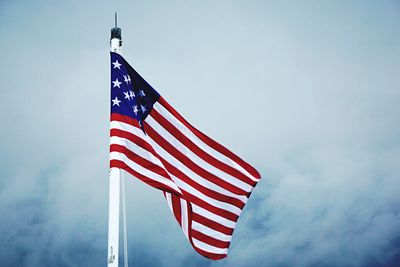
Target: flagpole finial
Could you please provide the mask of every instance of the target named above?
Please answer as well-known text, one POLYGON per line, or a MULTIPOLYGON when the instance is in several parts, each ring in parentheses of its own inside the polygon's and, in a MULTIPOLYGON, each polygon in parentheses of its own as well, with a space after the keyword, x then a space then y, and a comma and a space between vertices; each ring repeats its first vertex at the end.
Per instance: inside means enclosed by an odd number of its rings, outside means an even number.
POLYGON ((121 50, 122 45, 122 41, 121 28, 118 27, 117 22, 117 12, 115 12, 114 17, 115 23, 115 27, 112 28, 111 31, 110 46, 111 44, 111 51, 119 53, 121 50))

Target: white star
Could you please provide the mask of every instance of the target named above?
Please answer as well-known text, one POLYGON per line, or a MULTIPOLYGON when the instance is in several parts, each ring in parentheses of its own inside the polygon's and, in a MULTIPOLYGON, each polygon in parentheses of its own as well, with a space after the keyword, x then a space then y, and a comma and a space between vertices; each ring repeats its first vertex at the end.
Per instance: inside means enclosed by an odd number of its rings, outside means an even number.
POLYGON ((136 116, 138 112, 139 111, 137 107, 137 105, 133 106, 133 111, 135 114, 136 116))
POLYGON ((112 99, 113 104, 112 105, 112 106, 116 105, 119 106, 119 104, 121 101, 117 99, 119 98, 115 97, 115 99, 112 99))
POLYGON ((128 84, 132 81, 131 80, 129 75, 123 75, 124 79, 124 83, 125 81, 127 85, 128 84))
POLYGON ((129 92, 123 92, 125 96, 125 100, 126 99, 130 100, 130 97, 129 92))
POLYGON ((116 87, 120 88, 120 84, 123 84, 117 80, 119 79, 114 80, 116 81, 112 81, 114 85, 113 84, 113 88, 116 87))
POLYGON ((141 96, 145 96, 145 94, 143 90, 140 90, 140 94, 141 96))
POLYGON ((132 99, 136 96, 135 95, 133 91, 129 91, 130 96, 132 99))
POLYGON ((119 70, 121 65, 118 61, 117 59, 116 61, 111 63, 114 65, 114 69, 118 68, 119 70))
POLYGON ((142 113, 146 112, 148 110, 144 107, 146 106, 140 105, 142 110, 142 113))

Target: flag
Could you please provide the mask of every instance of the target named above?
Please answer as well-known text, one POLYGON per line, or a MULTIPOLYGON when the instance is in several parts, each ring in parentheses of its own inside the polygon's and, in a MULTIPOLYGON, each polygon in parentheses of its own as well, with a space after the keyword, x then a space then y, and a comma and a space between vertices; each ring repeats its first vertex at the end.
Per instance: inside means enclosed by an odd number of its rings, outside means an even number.
POLYGON ((261 177, 259 173, 251 166, 230 151, 195 128, 188 122, 150 85, 130 66, 120 54, 111 52, 111 104, 110 127, 110 168, 120 168, 151 186, 161 190, 174 216, 181 227, 186 237, 197 252, 208 258, 216 260, 226 257, 236 223, 253 189, 261 177))

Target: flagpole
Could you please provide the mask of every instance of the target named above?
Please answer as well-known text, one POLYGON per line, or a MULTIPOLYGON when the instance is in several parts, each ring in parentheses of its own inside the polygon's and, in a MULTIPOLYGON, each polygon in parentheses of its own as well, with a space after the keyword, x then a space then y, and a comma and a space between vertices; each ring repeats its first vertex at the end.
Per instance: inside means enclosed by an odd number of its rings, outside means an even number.
MULTIPOLYGON (((119 243, 119 230, 120 200, 120 196, 121 170, 118 168, 111 168, 109 175, 109 217, 108 240, 108 254, 107 259, 108 267, 118 267, 119 243)), ((116 14, 115 15, 115 27, 111 29, 110 48, 112 52, 120 53, 122 46, 121 29, 117 27, 116 14)))

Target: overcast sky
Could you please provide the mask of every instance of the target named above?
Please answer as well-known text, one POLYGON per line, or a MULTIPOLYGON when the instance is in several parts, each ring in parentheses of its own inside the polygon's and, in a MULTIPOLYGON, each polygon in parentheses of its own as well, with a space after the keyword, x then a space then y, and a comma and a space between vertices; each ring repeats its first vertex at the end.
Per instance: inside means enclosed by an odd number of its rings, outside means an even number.
POLYGON ((118 11, 119 25, 122 29, 124 56, 155 89, 195 126, 226 146, 257 168, 262 176, 237 225, 228 258, 214 262, 201 257, 190 246, 170 212, 161 192, 126 176, 130 266, 148 267, 214 266, 219 267, 287 266, 312 267, 392 267, 400 265, 400 1, 44 1, 15 1, 1 0, 0 5, 0 85, 0 266, 106 266, 108 209, 108 145, 110 72, 109 41, 114 11, 118 11))

